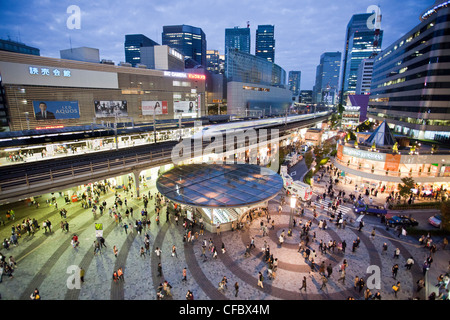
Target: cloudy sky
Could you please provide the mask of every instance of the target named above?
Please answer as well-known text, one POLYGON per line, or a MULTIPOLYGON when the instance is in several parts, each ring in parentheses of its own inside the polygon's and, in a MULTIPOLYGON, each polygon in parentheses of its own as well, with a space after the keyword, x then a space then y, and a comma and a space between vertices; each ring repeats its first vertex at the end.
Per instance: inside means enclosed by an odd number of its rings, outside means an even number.
POLYGON ((369 6, 376 5, 380 7, 382 16, 381 29, 385 30, 381 48, 384 49, 419 23, 419 14, 433 4, 435 0, 242 0, 146 0, 120 1, 92 0, 88 1, 22 0, 0 0, 0 38, 18 41, 39 48, 42 56, 59 58, 59 50, 84 46, 98 48, 100 52, 100 58, 113 60, 116 64, 124 60, 124 39, 126 34, 141 33, 161 44, 162 26, 184 24, 202 28, 206 35, 208 49, 215 49, 223 53, 225 28, 230 28, 235 26, 244 27, 250 21, 251 35, 251 53, 254 54, 256 29, 259 24, 275 24, 276 53, 274 61, 288 72, 293 69, 302 71, 301 89, 311 90, 314 84, 316 67, 323 52, 332 51, 343 51, 346 25, 353 14, 367 12, 369 6), (69 29, 67 23, 71 14, 66 11, 72 4, 80 7, 80 29, 69 29))

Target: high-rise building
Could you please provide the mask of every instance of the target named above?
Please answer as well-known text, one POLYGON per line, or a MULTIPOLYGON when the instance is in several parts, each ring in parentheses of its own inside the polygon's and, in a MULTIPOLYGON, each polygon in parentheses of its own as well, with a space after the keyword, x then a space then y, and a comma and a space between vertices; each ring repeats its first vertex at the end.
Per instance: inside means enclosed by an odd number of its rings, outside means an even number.
POLYGON ((200 28, 187 25, 173 25, 171 26, 163 26, 162 43, 176 49, 184 55, 186 59, 192 59, 202 66, 206 68, 207 63, 206 58, 206 51, 207 45, 206 36, 202 29, 200 28))
POLYGON ((206 58, 207 60, 207 67, 206 67, 209 72, 216 74, 220 73, 224 71, 224 55, 220 55, 219 51, 217 50, 207 50, 206 58))
POLYGON ((141 63, 141 47, 152 47, 159 44, 142 34, 130 34, 125 36, 125 41, 124 45, 125 51, 125 62, 130 63, 133 67, 141 63))
POLYGON ((369 95, 370 93, 371 82, 372 78, 374 58, 369 58, 367 59, 363 59, 358 69, 357 77, 356 94, 357 95, 369 95))
POLYGON ((236 49, 242 52, 250 54, 251 44, 250 29, 249 27, 243 28, 236 27, 232 28, 225 28, 225 52, 230 49, 236 49))
POLYGON ((13 52, 25 54, 37 55, 38 57, 40 54, 40 50, 37 48, 31 47, 24 44, 23 43, 9 40, 10 39, 6 40, 0 39, 0 50, 8 51, 13 52))
POLYGON ((292 91, 293 97, 298 97, 300 93, 301 75, 301 71, 289 71, 288 80, 288 85, 290 90, 292 91))
POLYGON ((299 99, 301 103, 306 104, 308 105, 313 103, 313 91, 311 90, 301 90, 299 99))
POLYGON ((345 43, 340 82, 340 103, 342 104, 346 101, 346 97, 350 94, 355 94, 358 68, 362 60, 380 52, 382 43, 383 30, 369 29, 371 27, 371 19, 372 13, 354 14, 347 25, 345 43))
POLYGON ((271 62, 275 62, 275 46, 274 29, 274 25, 258 25, 256 32, 256 36, 255 55, 262 58, 266 59, 271 62))
POLYGON ((421 22, 415 27, 384 50, 376 57, 374 63, 368 113, 368 118, 380 121, 386 121, 395 131, 415 138, 448 142, 450 141, 450 90, 450 57, 448 53, 450 48, 450 8, 447 1, 440 0, 421 15, 421 22))
POLYGON ((327 104, 335 104, 336 102, 339 85, 339 78, 341 58, 341 52, 326 52, 321 55, 319 64, 316 69, 316 79, 313 91, 313 99, 315 103, 323 102, 327 104))

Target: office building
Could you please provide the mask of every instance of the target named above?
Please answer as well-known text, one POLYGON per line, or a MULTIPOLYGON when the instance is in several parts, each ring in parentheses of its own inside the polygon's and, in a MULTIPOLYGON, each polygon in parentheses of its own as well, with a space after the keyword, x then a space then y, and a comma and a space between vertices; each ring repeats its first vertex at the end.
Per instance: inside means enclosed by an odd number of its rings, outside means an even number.
POLYGON ((13 52, 27 54, 35 55, 39 56, 41 51, 37 48, 33 48, 35 47, 28 46, 20 42, 13 41, 9 39, 7 40, 0 39, 0 50, 8 51, 13 52))
POLYGON ((233 114, 241 116, 259 116, 271 114, 284 114, 286 109, 292 104, 292 92, 286 86, 286 71, 279 66, 270 62, 266 59, 242 52, 236 49, 230 49, 227 53, 227 62, 225 72, 227 83, 227 107, 228 114, 233 114))
POLYGON ((6 99, 1 102, 6 103, 9 120, 8 125, 11 131, 51 127, 64 127, 90 125, 93 121, 102 122, 130 122, 132 118, 135 123, 148 123, 153 120, 154 110, 158 119, 196 118, 205 114, 205 75, 194 73, 154 70, 132 67, 127 67, 59 59, 0 51, 0 67, 2 86, 6 99), (46 106, 48 117, 42 116, 40 109, 46 106))
POLYGON ((266 59, 271 62, 275 62, 275 46, 274 29, 274 25, 258 25, 256 32, 255 55, 262 58, 266 59))
POLYGON ((217 50, 207 50, 206 58, 207 60, 207 65, 206 69, 210 72, 214 74, 223 73, 224 71, 224 55, 220 55, 219 51, 217 50))
POLYGON ((236 49, 242 52, 250 54, 251 46, 250 28, 243 28, 235 27, 233 28, 229 28, 225 29, 225 51, 232 49, 236 49))
POLYGON ((357 95, 368 95, 370 94, 370 90, 372 78, 374 58, 369 58, 367 59, 363 59, 358 69, 357 77, 356 92, 357 95))
POLYGON ((152 47, 159 44, 151 39, 142 34, 130 34, 125 36, 125 41, 124 45, 125 53, 125 62, 130 63, 133 67, 141 63, 141 57, 140 52, 142 47, 152 47))
POLYGON ((175 49, 170 47, 166 45, 158 45, 150 47, 141 47, 141 65, 146 67, 146 68, 159 70, 180 71, 185 71, 185 59, 183 55, 175 49))
POLYGON ((288 80, 288 85, 290 90, 291 90, 293 97, 298 97, 300 93, 301 77, 301 71, 289 71, 288 80))
POLYGON ((375 54, 379 53, 381 49, 383 34, 383 30, 368 29, 368 21, 372 14, 373 13, 365 13, 363 14, 357 14, 353 15, 348 24, 346 29, 345 44, 343 58, 341 67, 340 88, 340 103, 344 104, 348 95, 356 93, 357 75, 359 66, 362 60, 370 57, 375 54))
POLYGON ((185 25, 174 25, 170 26, 163 26, 162 43, 176 49, 185 56, 186 59, 192 59, 202 66, 206 68, 207 63, 206 58, 207 43, 205 34, 201 28, 185 25))
POLYGON ((303 104, 309 105, 313 103, 313 90, 300 90, 300 95, 299 102, 303 104))
POLYGON ((86 47, 81 47, 77 48, 73 48, 62 50, 60 50, 60 57, 61 59, 65 59, 79 61, 90 62, 95 63, 99 63, 100 61, 99 49, 86 47))
POLYGON ((368 114, 369 118, 380 121, 386 121, 396 132, 416 138, 446 142, 450 142, 450 110, 449 106, 450 96, 450 70, 449 66, 450 58, 449 52, 450 46, 450 8, 446 5, 449 1, 437 1, 435 5, 425 11, 419 24, 385 49, 376 57, 374 62, 368 114))
POLYGON ((316 69, 316 78, 314 87, 313 91, 313 102, 318 103, 323 102, 323 103, 331 105, 336 103, 337 98, 338 94, 340 66, 341 62, 341 52, 326 52, 321 55, 319 64, 316 69))

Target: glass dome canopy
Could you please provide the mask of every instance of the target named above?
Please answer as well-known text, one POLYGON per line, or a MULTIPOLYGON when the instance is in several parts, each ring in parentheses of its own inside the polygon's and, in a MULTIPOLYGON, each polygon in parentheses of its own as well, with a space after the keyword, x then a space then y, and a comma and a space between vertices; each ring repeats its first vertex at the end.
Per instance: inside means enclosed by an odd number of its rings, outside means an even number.
POLYGON ((232 208, 237 208, 251 205, 270 200, 277 195, 279 191, 283 188, 283 182, 281 176, 267 168, 248 164, 191 164, 173 168, 159 177, 156 183, 157 188, 160 193, 169 199, 177 203, 196 207, 211 208, 225 207, 232 208))

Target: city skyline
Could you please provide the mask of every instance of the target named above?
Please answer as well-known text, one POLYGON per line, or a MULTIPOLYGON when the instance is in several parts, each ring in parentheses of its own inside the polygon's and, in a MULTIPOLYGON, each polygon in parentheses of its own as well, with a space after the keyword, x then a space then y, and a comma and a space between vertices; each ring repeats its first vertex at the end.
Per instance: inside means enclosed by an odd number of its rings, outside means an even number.
POLYGON ((309 90, 314 86, 317 62, 323 52, 332 51, 342 51, 344 47, 346 25, 353 14, 365 13, 370 6, 377 5, 381 8, 382 20, 381 24, 384 34, 382 49, 387 47, 418 24, 420 13, 433 4, 434 0, 383 1, 362 0, 356 4, 341 0, 336 2, 321 0, 317 1, 301 0, 266 1, 264 6, 248 1, 218 1, 210 6, 203 0, 195 0, 188 3, 176 0, 166 1, 164 5, 153 2, 138 2, 131 5, 122 3, 98 1, 94 3, 81 1, 75 4, 80 8, 80 29, 68 29, 67 22, 71 14, 66 12, 72 2, 36 1, 23 3, 1 0, 2 11, 0 17, 3 23, 0 27, 0 38, 18 41, 39 48, 42 56, 59 58, 59 50, 84 46, 100 49, 100 58, 111 60, 117 64, 125 60, 123 47, 126 34, 143 34, 160 44, 163 26, 185 24, 200 28, 206 33, 207 50, 218 50, 221 55, 225 53, 224 44, 225 28, 246 27, 248 20, 250 25, 252 55, 254 54, 256 29, 258 25, 270 24, 275 26, 275 37, 277 41, 277 64, 286 71, 302 70, 302 89, 309 90))

